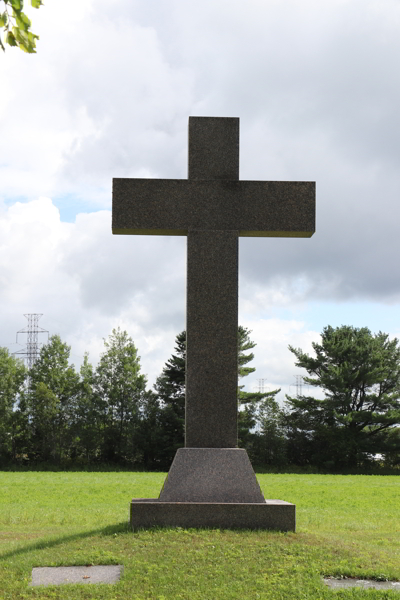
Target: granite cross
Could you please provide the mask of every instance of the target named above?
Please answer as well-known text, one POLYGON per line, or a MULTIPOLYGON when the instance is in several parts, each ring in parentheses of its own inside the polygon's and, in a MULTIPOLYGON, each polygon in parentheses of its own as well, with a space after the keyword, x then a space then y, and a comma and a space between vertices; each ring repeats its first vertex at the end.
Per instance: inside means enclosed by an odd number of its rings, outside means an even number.
POLYGON ((237 343, 238 319, 238 236, 289 237, 311 237, 315 230, 315 184, 311 182, 239 181, 239 118, 189 117, 189 162, 188 179, 113 179, 113 194, 112 230, 114 234, 153 235, 176 235, 187 236, 187 304, 186 327, 187 335, 185 444, 187 448, 235 448, 237 444, 237 343))

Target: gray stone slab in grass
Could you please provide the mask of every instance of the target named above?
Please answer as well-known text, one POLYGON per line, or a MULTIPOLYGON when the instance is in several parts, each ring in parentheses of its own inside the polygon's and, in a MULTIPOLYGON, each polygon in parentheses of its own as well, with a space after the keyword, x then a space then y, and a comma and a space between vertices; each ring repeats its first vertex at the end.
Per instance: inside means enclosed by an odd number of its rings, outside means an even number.
POLYGON ((119 582, 123 569, 123 565, 98 565, 96 566, 79 566, 57 567, 40 567, 32 569, 32 579, 31 586, 42 586, 71 584, 101 584, 99 583, 111 584, 119 582))
POLYGON ((400 582, 382 581, 378 581, 365 579, 347 578, 343 579, 329 578, 324 578, 323 580, 326 585, 333 589, 340 589, 355 588, 353 587, 364 589, 376 589, 380 590, 387 589, 396 590, 400 592, 400 582))

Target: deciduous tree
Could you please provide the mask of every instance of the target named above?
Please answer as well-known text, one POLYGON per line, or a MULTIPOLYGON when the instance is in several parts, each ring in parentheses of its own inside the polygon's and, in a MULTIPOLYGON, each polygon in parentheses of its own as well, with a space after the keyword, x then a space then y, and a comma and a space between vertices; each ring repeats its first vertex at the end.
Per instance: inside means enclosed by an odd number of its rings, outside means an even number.
POLYGON ((135 344, 126 331, 122 331, 118 328, 113 330, 108 339, 104 341, 106 350, 102 355, 96 369, 94 387, 98 402, 101 403, 104 432, 102 455, 103 460, 121 462, 141 462, 141 450, 136 441, 136 437, 140 420, 140 406, 146 386, 146 376, 140 373, 140 361, 135 344))
POLYGON ((70 348, 58 335, 52 335, 47 344, 42 347, 38 360, 34 364, 29 373, 30 381, 30 388, 28 394, 28 400, 30 419, 31 441, 31 452, 32 458, 42 461, 61 461, 68 458, 73 441, 73 426, 75 418, 79 380, 79 376, 76 372, 74 366, 69 364, 70 348))
POLYGON ((83 362, 80 369, 80 378, 77 397, 74 427, 74 458, 79 459, 83 458, 86 463, 92 462, 98 459, 100 455, 100 450, 104 436, 104 425, 102 416, 104 411, 104 403, 95 393, 94 387, 95 381, 95 375, 93 367, 89 360, 88 353, 85 353, 83 362))
MULTIPOLYGON (((0 0, 0 29, 3 28, 3 40, 0 34, 0 46, 5 52, 5 44, 12 46, 18 47, 25 52, 30 53, 36 53, 36 41, 40 38, 30 30, 31 25, 31 21, 23 11, 24 0, 0 0)), ((42 0, 31 0, 31 7, 38 8, 43 4, 42 0)))
POLYGON ((26 376, 26 370, 22 361, 12 356, 6 348, 0 347, 0 461, 8 460, 14 454, 15 438, 17 434, 16 427, 17 425, 15 411, 17 407, 19 394, 21 392, 26 376))

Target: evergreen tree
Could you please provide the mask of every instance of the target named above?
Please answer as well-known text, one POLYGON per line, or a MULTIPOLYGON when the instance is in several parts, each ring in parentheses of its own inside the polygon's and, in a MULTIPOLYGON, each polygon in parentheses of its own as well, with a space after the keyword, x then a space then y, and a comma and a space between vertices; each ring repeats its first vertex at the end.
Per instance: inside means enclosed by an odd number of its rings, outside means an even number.
POLYGON ((400 467, 400 427, 393 427, 388 430, 387 437, 385 441, 385 450, 383 454, 384 462, 385 466, 391 467, 398 468, 400 467))
MULTIPOLYGON (((175 354, 168 360, 154 387, 161 404, 160 417, 159 421, 160 433, 158 437, 159 452, 164 468, 169 467, 178 448, 184 446, 185 392, 186 331, 182 331, 176 338, 175 354)), ((257 424, 259 403, 268 398, 273 399, 280 390, 276 390, 264 394, 243 392, 243 386, 238 386, 238 403, 241 407, 238 413, 239 446, 247 448, 251 444, 251 431, 257 424)), ((254 359, 254 354, 247 351, 253 349, 256 345, 250 338, 251 331, 239 325, 238 330, 238 380, 255 371, 253 367, 246 366, 254 359)))
POLYGON ((157 379, 154 388, 160 403, 160 410, 158 424, 159 425, 157 439, 157 454, 162 468, 168 469, 175 455, 177 449, 184 446, 185 402, 185 374, 186 352, 186 331, 182 331, 176 338, 175 352, 165 365, 161 374, 157 379))
POLYGON ((400 350, 397 339, 391 340, 384 332, 372 335, 369 329, 344 326, 333 328, 327 325, 321 335, 321 343, 313 343, 315 357, 311 357, 300 349, 288 347, 296 357, 296 366, 306 369, 310 375, 303 380, 311 386, 322 388, 326 396, 322 401, 310 396, 287 397, 289 410, 287 418, 290 451, 293 460, 305 460, 306 455, 311 463, 339 467, 355 467, 364 463, 368 458, 377 453, 384 454, 391 436, 391 429, 400 423, 400 350))
MULTIPOLYGON (((238 327, 238 379, 240 379, 247 376, 251 373, 255 372, 255 368, 251 367, 245 366, 254 359, 254 354, 253 352, 246 354, 244 353, 248 350, 252 350, 256 345, 256 343, 250 339, 251 330, 240 325, 238 327)), ((244 386, 239 386, 241 390, 244 386)))
MULTIPOLYGON (((238 403, 239 407, 238 418, 238 432, 239 446, 247 449, 251 455, 253 460, 261 461, 260 457, 255 457, 255 449, 253 449, 254 435, 253 431, 256 426, 260 427, 260 411, 263 403, 273 402, 276 395, 281 390, 279 389, 264 393, 256 392, 243 392, 244 385, 238 385, 238 403)), ((238 330, 238 381, 254 372, 256 368, 247 366, 254 358, 254 352, 246 353, 246 351, 251 350, 256 346, 256 343, 250 339, 251 330, 239 325, 238 330)))

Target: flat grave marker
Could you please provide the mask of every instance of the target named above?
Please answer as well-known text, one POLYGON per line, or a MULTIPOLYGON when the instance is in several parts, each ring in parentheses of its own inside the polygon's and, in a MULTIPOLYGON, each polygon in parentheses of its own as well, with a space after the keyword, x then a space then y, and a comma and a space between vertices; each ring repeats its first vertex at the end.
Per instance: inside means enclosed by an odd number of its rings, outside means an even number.
POLYGON ((348 589, 353 588, 368 589, 387 590, 391 590, 400 592, 400 582, 390 581, 379 581, 368 579, 346 578, 341 579, 331 577, 333 578, 324 578, 323 580, 325 584, 329 587, 333 589, 348 589))
POLYGON ((56 567, 38 567, 32 569, 32 581, 29 586, 43 586, 73 584, 113 584, 119 581, 123 571, 123 565, 98 565, 96 566, 78 566, 56 567))

